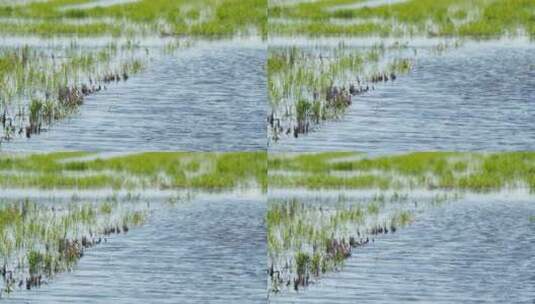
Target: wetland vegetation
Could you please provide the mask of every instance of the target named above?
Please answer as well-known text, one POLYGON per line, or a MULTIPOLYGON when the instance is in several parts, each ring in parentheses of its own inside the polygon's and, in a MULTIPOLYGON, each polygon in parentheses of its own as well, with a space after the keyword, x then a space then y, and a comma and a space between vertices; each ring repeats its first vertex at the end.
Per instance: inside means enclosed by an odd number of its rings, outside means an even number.
POLYGON ((0 205, 0 255, 2 259, 1 273, 3 281, 1 293, 8 294, 18 289, 25 289, 29 290, 47 284, 56 274, 73 269, 86 250, 105 242, 115 234, 127 233, 130 229, 142 224, 148 214, 148 209, 146 204, 123 203, 111 198, 102 202, 73 202, 66 204, 59 204, 47 205, 41 202, 36 202, 28 200, 12 201, 2 201, 0 205))
POLYGON ((228 39, 235 37, 266 37, 266 0, 237 1, 233 0, 216 1, 212 0, 192 1, 149 0, 108 2, 84 0, 50 0, 46 1, 1 1, 0 6, 0 36, 8 42, 0 51, 0 111, 2 126, 0 133, 0 146, 17 138, 30 138, 51 129, 54 123, 74 116, 90 94, 96 94, 107 89, 115 83, 126 81, 152 64, 154 60, 172 55, 179 49, 191 47, 194 40, 228 39))
MULTIPOLYGON (((188 152, 151 152, 132 154, 111 155, 82 152, 59 152, 46 154, 1 154, 0 159, 0 188, 6 191, 0 199, 0 249, 2 282, 0 296, 8 299, 12 292, 40 288, 53 283, 55 277, 64 272, 76 270, 79 260, 94 247, 102 246, 144 224, 155 211, 160 214, 169 208, 175 208, 180 203, 189 203, 198 195, 209 197, 224 197, 229 193, 261 193, 267 189, 267 152, 198 153, 188 152)), ((255 205, 251 210, 263 210, 263 205, 255 205)))
MULTIPOLYGON (((535 191, 534 178, 535 154, 530 152, 471 153, 467 152, 422 152, 393 155, 372 155, 350 152, 326 152, 322 153, 270 153, 268 161, 268 183, 270 191, 266 220, 268 229, 268 259, 269 291, 273 295, 301 290, 311 284, 321 281, 322 277, 332 272, 342 271, 346 262, 356 251, 381 240, 383 235, 403 232, 403 228, 413 222, 416 217, 425 217, 425 212, 448 203, 458 202, 466 196, 492 196, 505 191, 531 194, 535 191)), ((533 221, 531 214, 528 221, 533 221)))
MULTIPOLYGON (((438 55, 450 49, 460 47, 467 41, 494 40, 504 38, 531 40, 535 32, 532 24, 534 5, 531 1, 519 1, 507 0, 499 1, 477 0, 471 1, 449 0, 445 1, 409 0, 330 0, 308 1, 274 1, 269 2, 268 17, 270 46, 268 60, 268 86, 271 110, 268 114, 268 135, 270 142, 277 150, 277 140, 283 143, 279 145, 281 151, 287 148, 281 138, 298 136, 316 130, 322 123, 337 119, 350 119, 346 114, 371 98, 382 93, 382 85, 416 69, 424 70, 425 66, 417 66, 417 60, 427 54, 427 46, 417 45, 422 41, 431 44, 438 55), (370 41, 377 43, 372 49, 381 49, 370 58, 370 41), (337 40, 346 44, 344 52, 335 46, 337 40)), ((306 151, 296 143, 288 145, 298 151, 306 151)), ((329 125, 330 132, 336 133, 336 124, 329 125)), ((364 109, 374 108, 372 104, 366 103, 364 109)), ((404 85, 401 77, 395 86, 404 85)), ((338 123, 341 128, 351 128, 338 123)))
POLYGON ((270 47, 268 54, 268 81, 269 97, 271 109, 268 115, 269 135, 270 140, 276 141, 283 136, 292 136, 297 138, 301 134, 306 134, 325 121, 336 119, 342 115, 345 109, 349 107, 357 96, 375 90, 375 86, 390 81, 395 81, 398 76, 409 72, 412 65, 411 59, 403 56, 394 57, 386 55, 407 47, 398 43, 388 46, 381 44, 376 45, 368 50, 361 50, 346 46, 342 42, 335 48, 318 47, 304 48, 295 46, 289 47, 270 47))
POLYGON ((533 24, 533 11, 535 7, 535 2, 528 0, 502 0, 498 1, 478 0, 469 1, 459 0, 436 1, 430 0, 384 1, 346 0, 323 0, 319 1, 296 1, 291 4, 274 1, 269 7, 269 22, 270 34, 276 35, 339 36, 368 36, 373 35, 384 36, 457 36, 481 38, 494 38, 503 35, 535 35, 535 28, 533 24))
POLYGON ((2 129, 0 143, 9 141, 17 137, 24 137, 29 138, 50 128, 55 122, 71 115, 84 103, 84 98, 105 89, 114 83, 122 81, 127 81, 130 76, 141 71, 148 61, 147 55, 148 51, 130 40, 124 44, 110 43, 100 48, 90 49, 84 48, 74 42, 64 48, 38 49, 26 46, 12 48, 7 47, 0 50, 0 84, 2 88, 0 110, 2 129))
POLYGON ((476 153, 464 152, 424 152, 410 153, 391 156, 369 156, 365 154, 351 153, 335 153, 292 154, 270 154, 269 163, 269 185, 275 187, 300 187, 314 189, 346 188, 361 189, 365 188, 394 189, 414 188, 429 189, 460 190, 487 192, 513 188, 525 188, 535 192, 535 153, 527 152, 476 153))
POLYGON ((118 1, 113 5, 101 5, 83 6, 92 2, 87 0, 50 0, 48 1, 30 1, 21 5, 15 1, 4 3, 0 5, 1 28, 0 33, 7 35, 17 35, 24 34, 41 35, 49 37, 59 35, 92 36, 100 36, 104 35, 123 36, 145 35, 174 36, 184 35, 191 36, 230 36, 241 33, 255 32, 265 35, 267 18, 266 9, 267 4, 266 0, 249 0, 245 1, 229 0, 218 1, 214 0, 203 0, 194 2, 183 0, 156 0, 118 1))
POLYGON ((112 157, 109 158, 82 152, 66 152, 60 153, 21 155, 1 155, 0 160, 0 185, 5 188, 72 189, 96 189, 109 188, 117 190, 122 189, 174 189, 231 190, 237 187, 251 187, 256 186, 266 189, 267 153, 263 152, 200 153, 162 152, 151 152, 112 157))
POLYGON ((341 270, 345 260, 351 256, 353 251, 372 243, 383 234, 395 233, 399 230, 413 221, 415 213, 426 207, 440 205, 447 201, 456 199, 458 195, 438 194, 426 199, 415 199, 406 194, 396 192, 389 196, 380 193, 369 200, 348 197, 341 193, 337 198, 309 198, 273 199, 268 202, 267 224, 268 228, 268 272, 270 279, 270 292, 276 293, 289 289, 297 291, 319 280, 321 276, 329 272, 341 270))

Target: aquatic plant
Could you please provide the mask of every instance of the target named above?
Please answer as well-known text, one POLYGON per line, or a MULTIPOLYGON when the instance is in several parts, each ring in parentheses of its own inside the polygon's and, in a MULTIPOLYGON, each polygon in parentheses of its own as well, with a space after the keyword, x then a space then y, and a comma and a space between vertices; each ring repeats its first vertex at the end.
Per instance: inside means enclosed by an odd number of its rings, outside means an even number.
POLYGON ((306 201, 295 198, 276 200, 272 199, 268 200, 268 211, 266 217, 267 230, 270 288, 271 292, 280 292, 286 287, 290 287, 296 291, 318 280, 323 273, 334 271, 343 267, 344 261, 352 255, 353 251, 372 242, 383 234, 394 233, 413 222, 415 212, 420 208, 437 205, 450 200, 456 199, 456 195, 436 195, 426 199, 418 199, 423 204, 415 204, 405 195, 394 193, 387 199, 383 194, 376 196, 373 200, 352 201, 340 196, 337 200, 313 199, 306 201))
MULTIPOLYGON (((11 140, 17 135, 30 137, 34 134, 40 133, 42 128, 50 127, 55 120, 61 119, 75 112, 84 101, 85 97, 105 89, 109 82, 128 79, 128 75, 138 73, 145 64, 140 59, 139 49, 132 46, 118 48, 116 44, 112 43, 103 48, 95 50, 86 50, 73 43, 67 47, 50 49, 32 48, 25 46, 13 48, 8 47, 0 49, 0 85, 4 88, 0 110, 2 114, 3 135, 0 131, 0 136, 7 140, 11 140)), ((143 58, 147 59, 145 53, 143 58)))
POLYGON ((81 160, 77 158, 91 155, 90 153, 76 152, 63 153, 37 154, 21 156, 15 155, 7 155, 0 157, 0 187, 31 187, 45 189, 67 188, 86 189, 111 188, 116 189, 130 189, 151 187, 161 189, 201 189, 213 191, 231 189, 239 187, 258 187, 267 190, 267 152, 199 153, 175 152, 152 152, 126 155, 103 159, 98 157, 94 159, 81 160))
POLYGON ((413 62, 407 58, 386 58, 387 51, 394 51, 402 47, 399 43, 389 47, 379 44, 366 51, 347 46, 342 43, 334 48, 323 48, 319 47, 303 48, 294 46, 278 48, 272 46, 268 50, 268 84, 271 109, 267 119, 269 126, 269 138, 275 141, 285 135, 291 135, 295 137, 307 133, 323 121, 335 119, 341 116, 359 95, 369 93, 375 89, 375 85, 397 79, 397 75, 409 73, 413 62))
POLYGON ((50 280, 58 273, 72 269, 79 259, 83 257, 84 252, 106 240, 113 234, 127 233, 130 228, 141 225, 146 217, 147 213, 146 205, 129 203, 127 208, 118 202, 104 208, 97 203, 77 203, 48 205, 27 200, 22 201, 4 202, 0 203, 0 254, 3 259, 2 273, 3 283, 3 291, 10 294, 16 287, 30 289, 40 286, 50 280))

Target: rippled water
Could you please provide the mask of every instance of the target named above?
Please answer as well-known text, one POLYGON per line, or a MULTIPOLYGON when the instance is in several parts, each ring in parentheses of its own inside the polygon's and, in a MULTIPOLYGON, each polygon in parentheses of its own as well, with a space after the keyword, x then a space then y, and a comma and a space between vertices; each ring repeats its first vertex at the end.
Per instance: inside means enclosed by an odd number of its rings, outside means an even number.
POLYGON ((344 117, 339 120, 326 123, 317 130, 299 138, 285 138, 269 147, 275 151, 307 151, 336 150, 361 151, 375 153, 379 151, 383 153, 422 150, 535 150, 535 105, 535 44, 489 44, 467 43, 463 48, 448 51, 441 56, 423 54, 418 56, 413 71, 408 75, 400 77, 396 81, 381 85, 373 92, 356 97, 344 117))
POLYGON ((165 150, 198 151, 258 150, 266 148, 266 128, 265 123, 267 100, 265 69, 266 51, 262 43, 241 43, 232 41, 202 43, 189 49, 179 50, 176 55, 164 56, 151 62, 145 72, 130 78, 127 82, 109 85, 108 90, 89 96, 75 117, 57 123, 49 131, 29 139, 21 138, 2 144, 2 150, 27 151, 54 151, 61 150, 114 151, 165 150))
POLYGON ((107 242, 87 251, 74 272, 61 274, 48 286, 28 291, 17 291, 10 296, 9 303, 207 303, 266 303, 266 291, 265 262, 266 257, 264 216, 266 203, 261 198, 249 197, 211 197, 197 198, 189 203, 179 204, 175 207, 163 207, 156 210, 147 224, 140 228, 133 229, 126 235, 115 236, 107 242))
POLYGON ((535 223, 529 221, 529 215, 535 215, 534 203, 528 200, 477 198, 472 197, 456 203, 447 204, 439 208, 433 208, 420 215, 412 225, 396 233, 382 236, 371 245, 355 250, 341 272, 329 274, 318 283, 298 293, 290 292, 270 296, 270 303, 399 303, 417 302, 424 303, 535 303, 535 276, 532 270, 535 269, 535 223))

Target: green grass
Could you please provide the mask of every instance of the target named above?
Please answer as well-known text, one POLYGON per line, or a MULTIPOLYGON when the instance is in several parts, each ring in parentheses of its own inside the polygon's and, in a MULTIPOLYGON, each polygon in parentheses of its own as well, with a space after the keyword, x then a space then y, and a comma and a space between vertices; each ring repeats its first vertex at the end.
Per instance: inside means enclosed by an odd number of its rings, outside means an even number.
POLYGON ((5 187, 32 187, 45 189, 62 188, 92 189, 105 188, 121 189, 144 188, 150 187, 162 189, 169 189, 190 188, 212 190, 257 186, 266 189, 267 185, 267 154, 263 152, 205 153, 159 152, 151 152, 104 159, 99 159, 84 161, 76 161, 71 159, 89 155, 81 152, 38 154, 25 156, 7 155, 0 158, 0 186, 5 187), (1 171, 14 171, 18 174, 2 174, 1 171))
POLYGON ((530 0, 500 0, 496 1, 482 0, 445 0, 441 1, 427 0, 411 0, 404 2, 374 7, 366 7, 358 9, 343 9, 331 10, 335 5, 355 3, 359 1, 333 0, 325 0, 309 3, 302 3, 291 6, 271 6, 268 13, 270 17, 291 20, 306 20, 296 25, 291 23, 270 25, 270 35, 289 35, 302 34, 315 36, 320 35, 351 35, 360 36, 375 35, 388 36, 393 35, 456 36, 480 38, 491 38, 508 34, 515 35, 518 29, 522 29, 529 35, 535 35, 534 16, 535 3, 530 0), (333 18, 347 20, 348 24, 336 24, 329 21, 333 18), (358 20, 358 23, 351 23, 352 20, 358 20))
POLYGON ((120 202, 75 202, 67 204, 56 204, 52 206, 27 200, 21 201, 0 201, 0 245, 1 267, 7 271, 11 272, 15 280, 4 280, 2 292, 9 293, 15 290, 20 280, 26 289, 40 286, 42 282, 50 280, 58 273, 71 270, 83 255, 84 251, 100 243, 105 238, 112 234, 125 233, 130 229, 143 223, 148 213, 144 203, 135 206, 133 202, 128 202, 128 208, 122 208, 120 202))
POLYGON ((56 121, 72 115, 83 104, 85 96, 101 90, 105 86, 110 85, 110 81, 106 80, 109 75, 116 75, 126 81, 125 75, 131 76, 140 72, 144 67, 149 54, 129 40, 123 44, 110 43, 102 47, 91 49, 85 49, 73 42, 66 47, 43 51, 42 49, 25 46, 11 48, 7 47, 0 49, 0 86, 2 90, 0 94, 0 113, 11 119, 13 126, 19 126, 14 129, 4 124, 0 134, 4 139, 9 140, 16 136, 26 136, 40 133, 41 128, 49 128, 56 121))
POLYGON ((269 186, 276 188, 280 187, 327 188, 378 188, 382 189, 397 188, 459 189, 473 191, 493 191, 508 188, 526 187, 535 192, 535 152, 509 152, 484 154, 476 153, 446 152, 420 152, 391 156, 369 157, 363 157, 357 160, 347 161, 343 159, 348 154, 326 153, 299 155, 291 157, 270 157, 268 167, 272 170, 296 172, 302 172, 298 177, 291 177, 275 173, 270 175, 269 186), (338 171, 339 175, 332 175, 338 171))
POLYGON ((323 122, 339 118, 351 104, 351 100, 357 98, 358 93, 350 94, 352 88, 361 92, 372 90, 379 81, 375 80, 378 75, 407 74, 412 66, 410 58, 386 58, 387 51, 396 50, 404 46, 398 45, 388 46, 377 44, 369 50, 364 51, 353 47, 348 47, 342 43, 333 48, 307 47, 269 47, 268 52, 267 68, 268 72, 268 88, 271 110, 269 115, 273 118, 270 124, 270 137, 275 141, 286 134, 298 135, 306 133, 323 122), (384 63, 385 67, 381 67, 380 63, 384 63))
POLYGON ((230 36, 253 29, 263 36, 267 34, 266 30, 267 14, 267 0, 201 0, 192 2, 185 0, 145 0, 106 7, 98 7, 87 9, 62 9, 65 5, 79 4, 89 1, 71 0, 51 0, 46 2, 36 2, 25 5, 0 7, 0 16, 5 17, 36 20, 41 21, 34 25, 12 26, 3 27, 0 31, 5 34, 29 34, 49 36, 70 34, 78 36, 98 36, 106 34, 119 35, 148 34, 184 35, 197 36, 230 36), (105 18, 115 20, 112 24, 99 22, 105 18), (92 21, 88 26, 74 21, 82 22, 87 20, 92 21), (128 27, 120 26, 120 21, 133 25, 128 27), (161 26, 162 21, 165 25, 161 26))
MULTIPOLYGON (((414 218, 414 212, 412 202, 406 195, 393 194, 388 200, 381 196, 368 201, 357 202, 341 197, 336 201, 306 201, 299 199, 269 200, 266 218, 268 237, 268 254, 270 274, 270 291, 279 292, 289 285, 296 290, 318 280, 324 273, 340 269, 353 250, 370 242, 377 236, 384 233, 392 233, 412 222, 414 218)), ((446 200, 445 196, 431 199, 432 203, 446 200)))

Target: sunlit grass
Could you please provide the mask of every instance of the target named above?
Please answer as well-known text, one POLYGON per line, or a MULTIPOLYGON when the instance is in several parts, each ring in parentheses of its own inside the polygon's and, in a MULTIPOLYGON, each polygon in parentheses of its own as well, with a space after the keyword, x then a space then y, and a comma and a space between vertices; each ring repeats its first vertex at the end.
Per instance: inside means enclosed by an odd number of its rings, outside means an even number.
POLYGON ((516 36, 519 29, 528 35, 535 35, 535 28, 533 24, 533 12, 535 4, 532 0, 501 0, 497 1, 481 0, 445 0, 441 1, 427 0, 412 0, 372 7, 350 8, 335 8, 340 5, 358 3, 354 0, 324 0, 285 6, 273 5, 269 8, 269 16, 277 19, 296 20, 302 20, 298 24, 286 23, 278 23, 270 25, 271 35, 293 35, 297 34, 314 35, 347 35, 360 36, 375 35, 388 36, 393 35, 456 36, 486 38, 491 38, 508 34, 516 36), (345 24, 332 23, 331 19, 346 20, 345 24))
MULTIPOLYGON (((58 35, 72 34, 80 36, 99 36, 104 34, 123 35, 143 34, 143 30, 148 28, 152 34, 178 35, 227 36, 249 31, 252 29, 262 36, 266 36, 267 0, 202 0, 198 1, 176 0, 146 0, 109 6, 79 9, 68 5, 79 4, 89 1, 77 1, 51 0, 46 2, 35 2, 24 5, 6 6, 0 7, 0 16, 4 17, 34 20, 41 20, 36 25, 26 25, 22 28, 11 26, 0 29, 4 34, 11 34, 58 35), (117 25, 125 22, 136 25, 141 29, 129 31, 124 27, 117 25), (99 21, 106 18, 115 20, 117 24, 99 23, 99 21), (93 21, 87 26, 75 23, 76 19, 80 22, 84 20, 93 21)), ((131 29, 136 27, 127 27, 131 29)))
MULTIPOLYGON (((388 198, 383 195, 379 195, 372 199, 360 201, 352 201, 341 195, 337 201, 322 200, 310 202, 302 199, 291 198, 282 200, 269 200, 268 205, 268 211, 266 216, 270 283, 270 291, 279 292, 286 288, 298 290, 318 280, 325 273, 339 269, 343 267, 344 261, 352 255, 353 250, 374 242, 376 238, 383 234, 394 233, 413 222, 417 206, 407 196, 394 193, 388 198)), ((446 195, 438 195, 421 202, 433 206, 456 198, 446 195)))
POLYGON ((79 152, 64 153, 36 154, 25 156, 7 155, 0 157, 0 186, 5 187, 32 187, 48 189, 59 188, 93 189, 102 188, 125 189, 150 187, 160 189, 196 188, 212 190, 256 186, 266 189, 267 185, 267 154, 263 152, 200 153, 174 152, 150 152, 103 159, 81 160, 76 159, 90 154, 79 152), (2 174, 1 171, 16 172, 18 174, 2 174))
POLYGON ((267 69, 268 73, 268 90, 271 109, 268 118, 270 132, 269 136, 275 141, 282 137, 291 135, 297 137, 301 134, 305 134, 312 130, 323 122, 339 118, 358 96, 374 90, 375 86, 381 83, 395 80, 397 76, 408 73, 412 66, 411 59, 403 57, 384 58, 405 46, 398 44, 388 46, 379 43, 367 51, 347 46, 342 43, 335 47, 330 48, 320 47, 272 47, 268 49, 267 69))
POLYGON ((145 204, 136 205, 129 202, 127 208, 123 208, 122 203, 113 200, 104 202, 88 203, 75 202, 68 204, 57 204, 52 207, 27 200, 8 202, 4 201, 0 202, 0 251, 3 282, 3 293, 12 293, 16 287, 30 289, 40 286, 54 277, 57 273, 72 270, 85 251, 103 242, 113 234, 127 233, 131 228, 141 225, 144 221, 148 211, 145 204))
POLYGON ((524 187, 535 191, 535 153, 526 152, 479 153, 444 152, 419 152, 390 156, 368 157, 360 157, 355 160, 337 160, 345 154, 337 155, 336 153, 297 155, 293 157, 269 157, 269 168, 277 171, 270 175, 269 183, 271 187, 336 188, 378 188, 383 189, 394 188, 461 189, 473 191, 488 191, 524 187), (298 175, 290 177, 276 173, 281 171, 302 172, 298 175))

